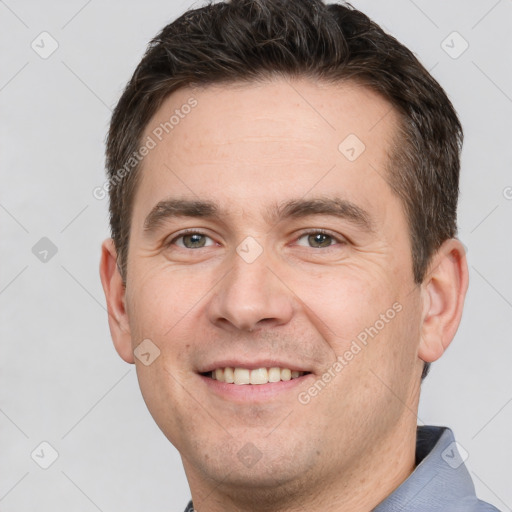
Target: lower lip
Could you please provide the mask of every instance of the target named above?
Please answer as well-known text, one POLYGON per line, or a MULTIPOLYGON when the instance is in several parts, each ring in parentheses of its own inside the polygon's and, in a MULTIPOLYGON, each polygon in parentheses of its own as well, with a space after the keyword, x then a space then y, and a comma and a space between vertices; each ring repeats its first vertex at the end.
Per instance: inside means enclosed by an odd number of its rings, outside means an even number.
POLYGON ((218 381, 211 378, 200 375, 199 376, 208 387, 212 391, 223 398, 229 399, 242 402, 257 401, 265 401, 279 396, 286 392, 295 390, 300 386, 314 376, 310 373, 287 381, 282 381, 271 383, 251 385, 253 384, 240 385, 227 383, 218 381))

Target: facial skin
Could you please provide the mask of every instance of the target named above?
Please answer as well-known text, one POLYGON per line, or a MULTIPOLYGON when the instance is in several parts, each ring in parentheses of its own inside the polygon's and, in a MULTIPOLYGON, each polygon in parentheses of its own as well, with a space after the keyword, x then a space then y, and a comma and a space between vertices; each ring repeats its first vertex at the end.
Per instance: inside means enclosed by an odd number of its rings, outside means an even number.
POLYGON ((277 79, 259 84, 209 86, 203 89, 181 89, 169 97, 148 125, 144 138, 193 96, 199 104, 145 157, 134 202, 125 289, 116 265, 116 253, 111 239, 104 242, 100 271, 109 309, 109 324, 116 349, 126 362, 135 363, 143 397, 158 426, 181 453, 196 510, 203 512, 276 510, 280 511, 371 510, 405 480, 414 469, 416 418, 423 361, 436 361, 450 343, 459 324, 469 276, 462 246, 457 240, 447 240, 435 256, 426 279, 420 286, 414 284, 408 224, 400 202, 384 179, 398 119, 385 100, 363 87, 349 84, 327 85, 305 79, 289 82, 277 79), (227 358, 239 361, 274 360, 311 372, 271 396, 236 397, 218 392, 198 373, 227 358), (274 204, 319 198, 347 200, 366 212, 371 230, 350 219, 321 214, 278 220, 269 218, 274 204), (322 390, 305 405, 297 400, 349 349, 359 333, 372 326, 397 302, 402 308, 322 390), (161 219, 152 230, 145 230, 145 219, 159 202, 171 199, 215 201, 222 212, 220 218, 178 217, 161 219), (365 151, 352 162, 337 148, 352 133, 365 143, 365 151), (160 356, 147 367, 132 352, 146 338, 160 349, 160 356), (259 245, 262 251, 254 261, 246 262, 237 246, 254 254, 259 245), (186 229, 196 230, 205 236, 175 239, 186 229), (334 238, 303 235, 323 228, 334 238), (245 460, 238 452, 243 448, 251 454, 245 460), (239 245, 249 236, 251 245, 239 245))

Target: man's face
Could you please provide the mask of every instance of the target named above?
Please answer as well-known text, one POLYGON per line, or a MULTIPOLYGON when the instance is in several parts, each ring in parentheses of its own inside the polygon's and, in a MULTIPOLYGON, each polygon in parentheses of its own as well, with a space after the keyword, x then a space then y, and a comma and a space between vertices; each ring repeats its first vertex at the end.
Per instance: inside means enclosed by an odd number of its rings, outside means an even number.
MULTIPOLYGON (((386 101, 358 85, 322 85, 305 80, 289 83, 278 79, 273 83, 208 87, 201 90, 182 89, 169 97, 148 125, 144 139, 149 135, 158 143, 144 159, 141 178, 134 200, 128 260, 126 303, 133 349, 148 338, 161 352, 148 366, 135 359, 143 397, 158 425, 182 455, 188 479, 210 479, 226 484, 260 487, 332 477, 372 462, 372 451, 403 425, 413 422, 422 363, 417 357, 422 307, 418 288, 414 286, 408 224, 399 201, 385 180, 397 118, 386 101), (230 366, 241 383, 250 369, 280 367, 309 373, 294 379, 264 384, 223 383, 202 373, 230 366), (172 199, 215 203, 219 215, 170 215, 172 199), (166 134, 158 141, 153 132, 193 96, 198 104, 166 134), (337 213, 325 209, 338 204, 337 213)), ((273 374, 286 379, 288 371, 273 374)))

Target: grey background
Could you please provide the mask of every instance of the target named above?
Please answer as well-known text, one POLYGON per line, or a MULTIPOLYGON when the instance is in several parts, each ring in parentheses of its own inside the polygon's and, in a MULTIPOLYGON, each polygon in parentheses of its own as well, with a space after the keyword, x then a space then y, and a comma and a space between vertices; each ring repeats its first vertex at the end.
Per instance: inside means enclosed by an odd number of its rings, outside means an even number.
MULTIPOLYGON (((118 358, 111 343, 98 269, 101 241, 108 236, 107 201, 94 199, 92 190, 104 183, 104 142, 111 111, 149 41, 158 30, 193 4, 189 1, 110 2, 77 0, 48 2, 0 0, 0 38, 2 49, 0 68, 0 170, 3 176, 0 191, 1 252, 0 279, 0 511, 21 511, 182 511, 190 495, 179 456, 154 423, 140 395, 134 368, 118 358), (47 30, 59 48, 45 60, 30 46, 34 40, 44 52, 51 48, 51 40, 38 35, 47 30), (47 441, 59 456, 46 470, 39 465, 51 463, 51 449, 39 444, 47 441), (53 256, 48 241, 38 242, 46 236, 58 250, 53 256)), ((353 5, 363 10, 414 51, 451 96, 465 128, 460 208, 460 238, 468 248, 471 281, 462 324, 451 347, 424 382, 418 422, 450 426, 469 455, 467 463, 480 496, 504 511, 512 508, 510 425, 512 421, 511 343, 512 311, 512 173, 512 71, 512 0, 406 0, 386 1, 354 0, 353 5), (470 46, 459 56, 465 42, 452 32, 457 31, 470 46)))

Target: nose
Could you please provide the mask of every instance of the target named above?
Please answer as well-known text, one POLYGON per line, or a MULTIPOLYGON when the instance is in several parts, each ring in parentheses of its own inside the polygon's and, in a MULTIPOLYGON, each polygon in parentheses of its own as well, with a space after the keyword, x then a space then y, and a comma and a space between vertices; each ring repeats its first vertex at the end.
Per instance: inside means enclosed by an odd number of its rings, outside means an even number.
POLYGON ((262 327, 273 327, 286 324, 293 316, 293 294, 279 274, 278 268, 266 256, 266 250, 254 261, 250 263, 244 260, 239 254, 234 251, 232 261, 231 269, 215 288, 209 306, 208 314, 212 323, 225 329, 252 331, 262 327))

